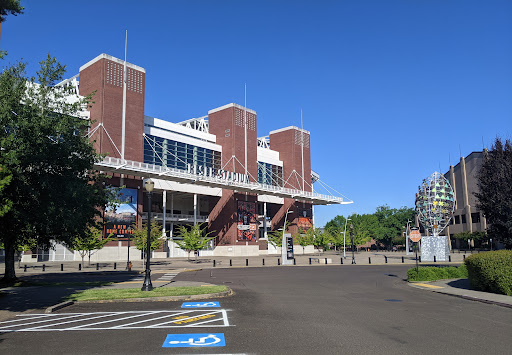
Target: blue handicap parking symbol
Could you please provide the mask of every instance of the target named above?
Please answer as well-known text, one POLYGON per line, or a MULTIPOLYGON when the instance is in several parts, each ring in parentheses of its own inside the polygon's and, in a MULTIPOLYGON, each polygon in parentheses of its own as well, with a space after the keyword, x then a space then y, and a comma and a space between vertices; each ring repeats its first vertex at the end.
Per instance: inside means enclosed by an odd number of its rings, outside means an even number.
POLYGON ((162 347, 213 347, 226 346, 225 342, 224 333, 207 333, 203 334, 168 334, 166 338, 162 347))
POLYGON ((183 302, 181 308, 203 308, 220 307, 220 303, 218 302, 183 302))

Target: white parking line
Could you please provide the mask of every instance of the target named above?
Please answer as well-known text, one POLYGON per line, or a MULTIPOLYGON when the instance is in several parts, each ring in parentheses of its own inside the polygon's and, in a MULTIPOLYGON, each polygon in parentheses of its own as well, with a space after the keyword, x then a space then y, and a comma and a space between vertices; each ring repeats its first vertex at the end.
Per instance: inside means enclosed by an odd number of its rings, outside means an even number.
POLYGON ((195 327, 225 327, 230 326, 227 315, 226 309, 218 310, 193 310, 153 311, 98 312, 80 313, 45 314, 18 315, 19 319, 0 322, 0 332, 17 332, 81 330, 137 329, 157 329, 195 327), (128 320, 139 317, 146 317, 145 319, 122 324, 128 320), (111 318, 102 320, 101 318, 111 318), (110 326, 104 326, 109 324, 113 324, 110 326), (160 323, 156 323, 159 319, 160 323))

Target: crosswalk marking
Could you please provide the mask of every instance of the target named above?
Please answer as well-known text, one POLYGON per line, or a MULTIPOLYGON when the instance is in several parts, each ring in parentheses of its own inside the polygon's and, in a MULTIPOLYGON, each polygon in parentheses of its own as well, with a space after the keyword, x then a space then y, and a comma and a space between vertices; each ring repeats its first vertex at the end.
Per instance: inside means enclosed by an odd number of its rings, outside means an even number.
POLYGON ((172 281, 177 274, 178 276, 178 273, 167 273, 165 274, 159 278, 158 279, 158 280, 167 281, 172 281))
POLYGON ((197 310, 163 311, 142 311, 108 312, 75 313, 18 315, 17 319, 8 321, 0 322, 0 332, 56 331, 75 330, 140 329, 158 329, 188 327, 225 327, 230 326, 227 315, 226 309, 211 311, 197 310))

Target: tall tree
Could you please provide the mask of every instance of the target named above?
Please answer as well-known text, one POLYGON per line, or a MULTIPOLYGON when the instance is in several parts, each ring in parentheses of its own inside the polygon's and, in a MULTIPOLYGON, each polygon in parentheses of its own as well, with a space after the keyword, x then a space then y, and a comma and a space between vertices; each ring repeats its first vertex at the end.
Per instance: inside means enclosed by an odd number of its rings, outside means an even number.
POLYGON ((475 194, 478 200, 478 207, 482 210, 490 225, 487 231, 490 238, 498 242, 504 243, 507 248, 512 248, 512 143, 508 138, 504 143, 497 137, 492 147, 485 155, 483 164, 478 174, 478 187, 479 191, 475 194))
POLYGON ((0 0, 0 23, 4 22, 6 18, 7 15, 11 14, 15 16, 23 13, 24 7, 21 6, 20 1, 21 0, 0 0))
POLYGON ((14 253, 18 246, 22 246, 35 239, 39 245, 50 245, 50 240, 68 242, 88 225, 93 224, 100 214, 97 206, 104 206, 109 201, 109 193, 100 182, 103 177, 93 172, 94 163, 100 159, 90 142, 82 133, 88 129, 90 122, 79 117, 79 113, 90 101, 90 97, 81 100, 69 101, 72 88, 55 84, 62 81, 66 68, 49 55, 46 60, 40 62, 40 69, 37 73, 37 79, 26 77, 24 63, 5 68, 0 75, 0 165, 12 175, 10 183, 3 187, 1 198, 12 202, 10 209, 0 219, 0 239, 5 245, 5 273, 2 282, 11 282, 16 278, 14 264, 14 253))

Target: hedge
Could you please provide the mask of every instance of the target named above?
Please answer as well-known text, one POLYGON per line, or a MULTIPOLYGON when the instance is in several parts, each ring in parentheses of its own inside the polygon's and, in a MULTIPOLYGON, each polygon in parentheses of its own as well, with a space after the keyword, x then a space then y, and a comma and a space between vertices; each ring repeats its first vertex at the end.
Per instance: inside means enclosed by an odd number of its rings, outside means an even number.
POLYGON ((416 268, 409 269, 407 273, 408 277, 408 281, 433 281, 443 279, 468 278, 468 273, 464 264, 458 267, 420 267, 417 275, 416 268))
POLYGON ((468 277, 472 288, 483 291, 508 295, 512 295, 512 250, 502 250, 475 254, 466 258, 465 262, 468 272, 468 277))

